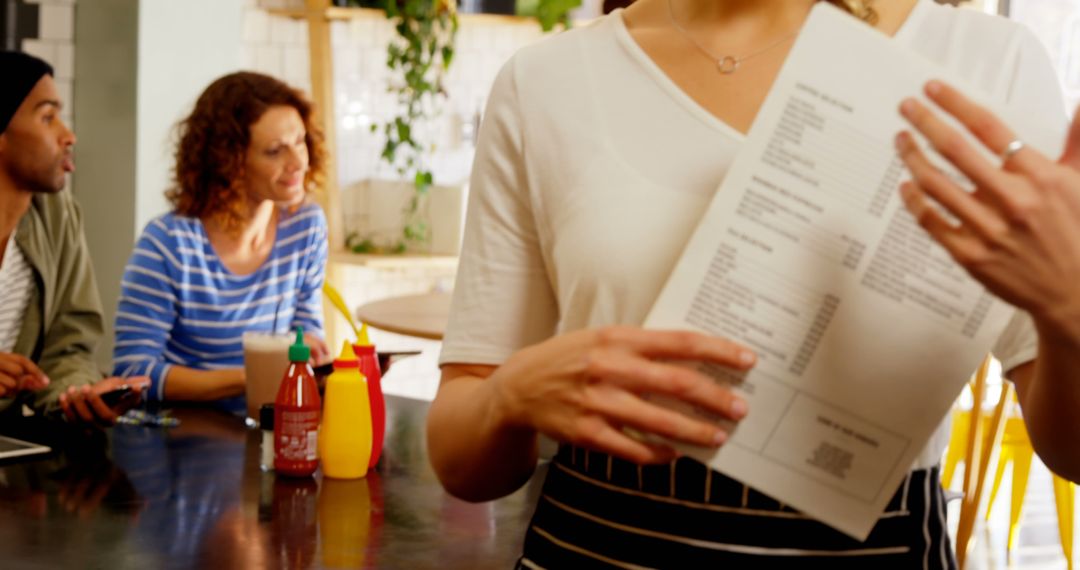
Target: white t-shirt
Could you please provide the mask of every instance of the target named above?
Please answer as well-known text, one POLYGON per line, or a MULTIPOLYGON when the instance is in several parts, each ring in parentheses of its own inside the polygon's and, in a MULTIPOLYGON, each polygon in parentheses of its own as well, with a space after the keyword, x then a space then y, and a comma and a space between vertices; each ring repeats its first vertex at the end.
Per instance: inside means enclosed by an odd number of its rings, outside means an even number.
POLYGON ((29 302, 33 285, 33 272, 15 241, 14 234, 7 241, 2 262, 0 262, 0 353, 11 353, 18 338, 25 312, 29 302))
MULTIPOLYGON (((515 351, 563 332, 612 324, 641 324, 746 137, 701 107, 669 79, 632 38, 618 11, 585 28, 566 32, 519 51, 503 68, 493 86, 473 168, 466 232, 441 363, 501 364, 515 351)), ((921 0, 894 38, 982 88, 990 99, 1021 110, 1034 122, 1059 128, 1068 121, 1060 86, 1045 50, 1028 30, 1005 19, 921 0)), ((993 350, 1007 370, 1036 357, 1037 339, 1029 319, 1019 312, 993 350)), ((923 468, 938 463, 948 432, 940 428, 915 465, 923 468)))

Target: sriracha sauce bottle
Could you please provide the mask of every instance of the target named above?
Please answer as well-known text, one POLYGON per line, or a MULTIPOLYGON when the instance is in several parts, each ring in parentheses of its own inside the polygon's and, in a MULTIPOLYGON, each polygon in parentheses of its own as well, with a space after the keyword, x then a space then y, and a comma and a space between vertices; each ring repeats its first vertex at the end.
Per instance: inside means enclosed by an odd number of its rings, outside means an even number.
POLYGON ((275 452, 274 469, 279 474, 297 477, 306 477, 312 475, 318 466, 317 446, 320 421, 321 405, 317 384, 310 363, 310 348, 303 344, 303 329, 298 327, 296 342, 289 347, 289 366, 281 382, 275 402, 274 421, 274 444, 275 452))

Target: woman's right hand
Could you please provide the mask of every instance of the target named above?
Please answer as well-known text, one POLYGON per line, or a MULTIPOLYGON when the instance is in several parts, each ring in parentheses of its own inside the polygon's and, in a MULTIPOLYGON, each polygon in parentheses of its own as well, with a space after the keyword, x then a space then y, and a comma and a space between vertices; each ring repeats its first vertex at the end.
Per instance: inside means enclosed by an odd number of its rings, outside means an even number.
POLYGON ((748 413, 745 401, 701 372, 663 361, 693 361, 710 362, 738 370, 750 369, 757 359, 752 351, 727 340, 687 331, 659 331, 620 326, 567 333, 517 352, 488 378, 500 416, 506 425, 534 430, 560 441, 617 456, 638 463, 664 463, 678 456, 669 445, 643 441, 622 431, 624 427, 682 442, 715 448, 725 442, 729 434, 716 425, 695 419, 645 400, 643 394, 667 395, 738 422, 748 413))

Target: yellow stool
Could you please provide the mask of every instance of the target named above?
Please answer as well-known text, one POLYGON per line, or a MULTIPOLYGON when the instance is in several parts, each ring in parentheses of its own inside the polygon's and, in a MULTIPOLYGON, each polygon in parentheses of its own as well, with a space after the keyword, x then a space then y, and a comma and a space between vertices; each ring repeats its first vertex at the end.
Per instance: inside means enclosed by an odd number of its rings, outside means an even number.
MULTIPOLYGON (((971 430, 972 410, 958 408, 953 411, 950 434, 950 438, 943 463, 941 481, 943 488, 950 489, 959 463, 963 462, 967 451, 969 434, 971 430)), ((990 416, 983 412, 979 419, 982 438, 982 445, 987 445, 990 416)))
MULTIPOLYGON (((1017 399, 1011 384, 1005 384, 993 411, 983 409, 982 405, 986 392, 986 374, 989 362, 987 358, 969 385, 974 404, 971 409, 958 409, 954 411, 950 441, 943 466, 942 483, 945 488, 950 488, 959 461, 965 461, 964 494, 961 509, 956 548, 958 561, 962 569, 971 546, 974 523, 991 457, 996 447, 999 453, 998 461, 985 515, 988 520, 1008 462, 1013 462, 1013 487, 1007 548, 1010 552, 1016 547, 1021 513, 1034 453, 1023 419, 1008 412, 1017 399)), ((1069 570, 1073 570, 1074 485, 1054 474, 1053 483, 1059 526, 1059 536, 1069 570)))
MULTIPOLYGON (((1010 395, 1012 390, 1011 384, 1004 384, 992 412, 983 411, 983 404, 987 389, 987 378, 992 358, 987 355, 970 385, 973 398, 973 409, 965 416, 961 415, 961 426, 966 426, 966 430, 957 437, 955 433, 950 445, 956 447, 962 453, 965 466, 965 472, 956 537, 956 555, 959 568, 964 568, 967 557, 973 545, 974 529, 980 506, 989 467, 996 445, 1000 441, 1012 399, 1010 395)), ((958 458, 948 465, 950 482, 959 456, 955 454, 957 449, 951 449, 950 454, 958 458)))
POLYGON ((1058 514, 1059 526, 1059 533, 1064 554, 1066 558, 1068 570, 1073 570, 1074 507, 1075 503, 1075 485, 1069 481, 1054 475, 1053 483, 1058 514))
MULTIPOLYGON (((1016 547, 1020 520, 1034 452, 1023 418, 1016 416, 1007 418, 1000 446, 1000 453, 987 508, 986 519, 990 518, 995 498, 999 490, 1007 462, 1013 462, 1013 476, 1011 506, 1007 546, 1009 552, 1016 547)), ((1068 569, 1073 570, 1072 554, 1074 503, 1074 491, 1072 483, 1053 474, 1053 484, 1058 515, 1059 534, 1068 569)))

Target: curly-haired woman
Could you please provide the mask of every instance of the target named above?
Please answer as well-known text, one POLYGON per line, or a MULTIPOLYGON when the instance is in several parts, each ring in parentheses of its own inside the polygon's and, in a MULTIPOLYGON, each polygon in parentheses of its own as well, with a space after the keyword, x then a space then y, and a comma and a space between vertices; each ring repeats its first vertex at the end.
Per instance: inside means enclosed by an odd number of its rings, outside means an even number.
MULTIPOLYGON (((641 393, 662 393, 737 421, 756 411, 736 394, 698 373, 668 364, 670 360, 699 360, 737 369, 752 367, 757 355, 727 340, 686 331, 657 331, 638 328, 744 141, 748 130, 816 0, 637 0, 629 8, 517 52, 494 81, 472 173, 469 219, 442 357, 442 384, 428 416, 428 446, 436 473, 450 493, 479 502, 511 493, 528 481, 537 465, 539 433, 563 444, 550 465, 524 544, 520 568, 954 568, 937 468, 947 436, 940 433, 925 447, 866 541, 859 542, 706 466, 625 434, 624 427, 700 445, 719 446, 730 436, 724 429, 649 403, 641 393)), ((1049 59, 1033 34, 1012 22, 926 0, 829 0, 909 49, 954 71, 999 104, 1025 113, 1036 124, 1065 124, 1066 108, 1049 59)), ((1016 317, 994 350, 1018 390, 1052 394, 1077 376, 1066 347, 1042 341, 1028 317, 1016 317)), ((1036 442, 1036 450, 1075 454, 1075 443, 1061 430, 1036 442)), ((1075 410, 1038 404, 1031 410, 1042 415, 1041 426, 1060 425, 1075 410)), ((1051 329, 1035 315, 1039 333, 1051 329)))
POLYGON ((323 175, 324 157, 321 135, 312 123, 313 105, 296 89, 263 74, 240 72, 217 79, 201 94, 191 114, 179 124, 174 187, 167 193, 174 211, 152 220, 144 230, 126 267, 116 320, 115 371, 118 375, 148 375, 151 379, 150 400, 212 401, 237 414, 244 409, 243 332, 250 331, 282 333, 302 325, 318 355, 328 352, 322 342, 321 294, 327 251, 326 220, 320 208, 306 199, 323 175))

